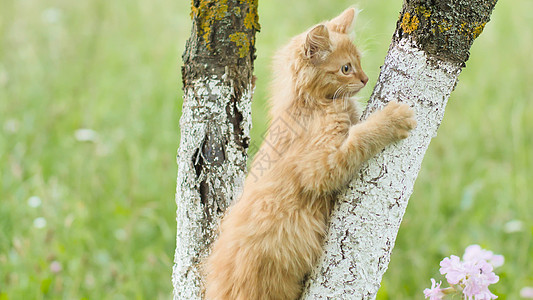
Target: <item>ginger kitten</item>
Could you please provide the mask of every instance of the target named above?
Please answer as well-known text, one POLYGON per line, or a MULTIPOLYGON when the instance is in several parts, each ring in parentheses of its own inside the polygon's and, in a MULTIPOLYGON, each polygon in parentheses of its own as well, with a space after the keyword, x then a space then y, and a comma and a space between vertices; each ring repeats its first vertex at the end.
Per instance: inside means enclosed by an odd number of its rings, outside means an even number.
POLYGON ((204 264, 206 296, 208 300, 238 300, 297 299, 302 291, 304 277, 311 269, 320 255, 329 217, 337 194, 344 189, 360 165, 390 143, 407 137, 409 131, 416 126, 412 110, 405 104, 390 102, 383 110, 375 112, 365 121, 359 121, 360 112, 351 98, 369 81, 361 68, 360 55, 348 34, 356 12, 351 7, 334 19, 322 23, 295 37, 277 53, 274 64, 275 76, 272 88, 271 107, 272 123, 246 180, 241 198, 231 207, 221 223, 218 239, 214 242, 211 253, 204 264))

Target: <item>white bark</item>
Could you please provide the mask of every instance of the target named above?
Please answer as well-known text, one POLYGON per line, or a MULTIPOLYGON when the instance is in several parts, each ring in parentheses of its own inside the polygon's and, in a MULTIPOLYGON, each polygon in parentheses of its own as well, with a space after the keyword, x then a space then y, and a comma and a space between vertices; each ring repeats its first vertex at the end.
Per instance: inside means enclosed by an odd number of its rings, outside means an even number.
POLYGON ((213 240, 217 223, 223 212, 232 201, 242 185, 246 170, 246 153, 244 148, 235 141, 234 134, 242 131, 242 139, 248 139, 251 125, 251 104, 252 86, 250 81, 247 89, 239 99, 235 99, 233 82, 226 81, 228 76, 224 75, 220 79, 215 76, 196 80, 185 89, 181 121, 181 140, 177 158, 178 170, 176 195, 177 211, 177 236, 172 279, 174 288, 174 299, 201 299, 201 285, 199 264, 206 255, 208 246, 213 240), (231 114, 235 109, 243 117, 238 129, 234 128, 234 118, 231 114), (202 190, 202 185, 215 191, 202 190))
POLYGON ((418 124, 407 139, 392 145, 362 166, 356 179, 352 181, 346 193, 340 197, 332 216, 330 227, 324 247, 325 251, 318 265, 310 276, 302 299, 375 299, 383 275, 387 268, 395 241, 396 236, 424 156, 431 139, 435 136, 444 114, 445 107, 461 69, 460 63, 452 63, 430 58, 406 39, 402 39, 389 50, 377 84, 369 102, 371 107, 367 108, 365 115, 392 100, 408 103, 415 111, 418 124))

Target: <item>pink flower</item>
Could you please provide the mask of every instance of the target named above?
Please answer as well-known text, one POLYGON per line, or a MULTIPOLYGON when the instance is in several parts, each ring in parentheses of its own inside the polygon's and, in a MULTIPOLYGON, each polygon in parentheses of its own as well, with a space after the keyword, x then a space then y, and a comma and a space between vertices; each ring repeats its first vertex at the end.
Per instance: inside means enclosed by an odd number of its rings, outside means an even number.
MULTIPOLYGON (((488 289, 484 289, 486 290, 481 291, 476 294, 475 294, 473 299, 478 300, 486 300, 497 299, 498 297, 490 292, 488 289)), ((472 296, 466 299, 472 299, 472 296)))
POLYGON ((426 298, 430 297, 430 300, 438 300, 449 294, 462 294, 463 299, 472 300, 490 300, 498 298, 488 290, 490 285, 498 282, 499 278, 493 271, 494 267, 501 266, 504 260, 503 256, 499 255, 494 255, 492 251, 484 250, 478 245, 471 245, 465 249, 465 253, 462 261, 458 256, 452 255, 443 259, 440 263, 440 273, 444 275, 451 286, 447 288, 441 288, 441 282, 437 285, 434 279, 431 279, 432 283, 431 289, 425 289, 424 292, 426 298))
POLYGON ((491 284, 498 282, 499 278, 493 271, 492 273, 493 268, 491 264, 490 264, 485 261, 481 261, 476 263, 468 262, 464 262, 465 269, 467 273, 466 278, 463 282, 464 286, 463 293, 468 299, 472 299, 472 297, 477 300, 485 300, 496 299, 497 297, 489 291, 488 286, 491 284))
MULTIPOLYGON (((461 263, 461 268, 454 268, 452 274, 457 278, 461 277, 458 283, 463 286, 463 293, 467 299, 485 300, 496 299, 497 297, 489 291, 489 285, 498 282, 499 278, 494 274, 492 265, 482 259, 478 261, 466 261, 461 263)), ((449 278, 447 274, 445 278, 449 278)))
POLYGON ((494 267, 498 267, 504 264, 504 257, 501 255, 494 255, 492 251, 487 250, 483 249, 478 245, 474 244, 467 247, 463 256, 463 261, 469 261, 476 262, 482 260, 484 260, 491 264, 494 267))
POLYGON ((462 262, 460 260, 457 256, 451 254, 450 258, 446 257, 440 263, 441 268, 439 270, 442 275, 446 274, 447 281, 451 284, 457 284, 466 277, 466 272, 462 262))
POLYGON ((523 298, 529 299, 533 299, 533 287, 523 287, 520 292, 520 296, 523 298))
POLYGON ((430 300, 441 300, 444 295, 440 286, 442 282, 439 282, 437 285, 435 279, 431 278, 431 280, 432 284, 431 289, 426 288, 424 291, 425 298, 430 298, 430 300))
POLYGON ((484 250, 478 245, 472 245, 466 248, 462 262, 458 256, 453 255, 448 258, 444 258, 440 264, 440 273, 446 276, 447 281, 451 285, 458 285, 466 299, 485 300, 496 299, 497 297, 489 291, 489 285, 498 282, 499 278, 493 271, 494 266, 499 266, 503 264, 503 256, 499 255, 495 255, 490 251, 484 250))
POLYGON ((61 263, 57 261, 53 261, 50 265, 50 269, 53 273, 57 273, 61 272, 62 268, 62 267, 61 263))

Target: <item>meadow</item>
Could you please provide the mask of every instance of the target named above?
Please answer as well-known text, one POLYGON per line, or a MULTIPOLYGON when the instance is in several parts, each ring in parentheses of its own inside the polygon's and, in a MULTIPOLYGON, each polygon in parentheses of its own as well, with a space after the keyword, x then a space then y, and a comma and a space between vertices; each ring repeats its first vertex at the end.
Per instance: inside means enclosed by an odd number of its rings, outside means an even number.
MULTIPOLYGON (((179 145, 179 121, 182 97, 180 71, 181 55, 190 32, 189 2, 161 0, 147 1, 0 0, 0 299, 169 299, 171 295, 171 274, 175 240, 175 209, 176 151, 179 145)), ((377 299, 421 299, 431 277, 441 280, 438 263, 443 257, 462 254, 466 245, 477 244, 505 256, 505 264, 496 270, 501 279, 491 290, 502 299, 519 299, 520 288, 533 285, 533 27, 533 2, 526 0, 498 2, 491 21, 473 46, 470 58, 450 99, 443 122, 427 153, 397 239, 389 267, 377 299)), ((356 43, 364 50, 363 67, 371 80, 359 97, 363 100, 368 99, 389 45, 403 1, 361 0, 357 2, 341 0, 291 1, 271 0, 258 3, 262 31, 257 35, 256 88, 253 105, 252 143, 259 144, 268 124, 266 109, 271 55, 290 37, 354 4, 363 10, 358 19, 356 43)))

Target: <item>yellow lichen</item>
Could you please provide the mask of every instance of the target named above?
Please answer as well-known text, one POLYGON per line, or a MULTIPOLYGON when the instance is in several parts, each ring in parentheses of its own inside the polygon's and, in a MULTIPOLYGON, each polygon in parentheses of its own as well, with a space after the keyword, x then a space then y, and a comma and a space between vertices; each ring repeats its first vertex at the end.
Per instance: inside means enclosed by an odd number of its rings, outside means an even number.
POLYGON ((472 24, 464 23, 460 24, 460 26, 459 31, 465 35, 465 36, 470 37, 475 40, 482 32, 486 23, 482 23, 476 22, 472 24))
POLYGON ((476 39, 482 32, 486 24, 486 22, 479 24, 478 26, 474 27, 473 32, 473 38, 476 39))
POLYGON ((196 8, 194 4, 195 1, 193 0, 191 7, 191 17, 195 19, 199 26, 199 35, 201 35, 205 42, 207 49, 211 50, 210 42, 209 37, 211 33, 211 28, 216 20, 220 20, 225 17, 228 10, 227 0, 200 0, 199 4, 196 8))
POLYGON ((413 32, 417 29, 420 22, 419 21, 418 17, 415 15, 411 16, 409 12, 406 12, 403 17, 400 25, 402 29, 405 33, 409 34, 413 32))
POLYGON ((462 32, 468 32, 468 29, 466 29, 466 25, 467 27, 466 23, 462 23, 461 25, 460 23, 460 27, 459 31, 462 32))
POLYGON ((407 27, 408 29, 408 25, 410 21, 410 16, 409 12, 408 12, 404 14, 402 18, 402 22, 401 22, 400 26, 405 32, 407 27))
POLYGON ((244 19, 244 25, 246 29, 251 29, 256 26, 256 21, 255 19, 256 17, 257 16, 252 13, 247 13, 244 19))
POLYGON ((240 4, 247 3, 249 8, 247 13, 244 18, 244 25, 246 29, 250 30, 253 28, 257 29, 255 30, 260 30, 260 26, 259 21, 257 9, 258 5, 258 0, 240 0, 240 4))
POLYGON ((415 13, 419 15, 424 16, 427 20, 431 15, 431 10, 425 6, 423 5, 415 8, 415 13))
POLYGON ((450 30, 452 27, 453 26, 449 24, 447 20, 442 20, 438 26, 439 31, 442 33, 442 32, 450 30))
MULTIPOLYGON (((198 35, 202 37, 208 50, 212 50, 211 47, 210 40, 213 26, 215 22, 223 19, 228 13, 228 0, 191 0, 191 18, 193 18, 197 24, 198 31, 198 35), (197 4, 195 7, 195 1, 197 4)), ((258 0, 239 0, 240 4, 248 4, 248 9, 245 7, 235 7, 232 13, 239 17, 243 14, 243 24, 245 28, 249 30, 254 29, 259 30, 260 28, 257 10, 258 0)), ((230 40, 237 43, 240 48, 239 53, 241 57, 244 57, 243 50, 246 54, 249 51, 250 41, 242 39, 242 36, 246 37, 245 33, 235 33, 230 36, 230 40)))
POLYGON ((236 43, 236 45, 239 49, 239 57, 243 58, 244 57, 249 53, 250 45, 250 40, 249 42, 247 36, 245 33, 241 32, 237 32, 230 35, 229 37, 231 41, 236 43))
POLYGON ((198 13, 198 8, 194 6, 194 0, 191 0, 191 11, 190 16, 192 20, 198 13))

